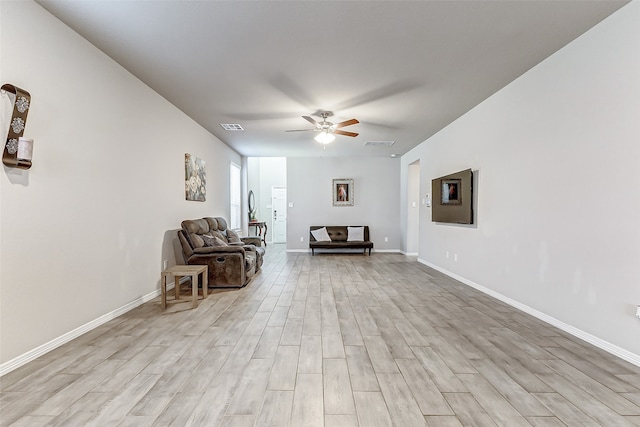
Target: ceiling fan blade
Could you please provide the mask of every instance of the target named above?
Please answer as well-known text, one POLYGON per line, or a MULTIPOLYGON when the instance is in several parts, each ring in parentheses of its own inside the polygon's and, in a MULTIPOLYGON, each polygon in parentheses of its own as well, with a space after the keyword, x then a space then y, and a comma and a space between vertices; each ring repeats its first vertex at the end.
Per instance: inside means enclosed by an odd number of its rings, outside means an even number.
POLYGON ((318 127, 320 126, 320 123, 313 119, 312 117, 308 116, 303 116, 301 117, 308 121, 315 126, 318 127))
POLYGON ((336 129, 347 126, 357 124, 360 122, 356 119, 351 119, 346 121, 345 121, 335 124, 334 126, 336 129))
POLYGON ((337 134, 346 136, 355 137, 359 135, 358 133, 351 132, 339 130, 335 130, 334 133, 337 134))

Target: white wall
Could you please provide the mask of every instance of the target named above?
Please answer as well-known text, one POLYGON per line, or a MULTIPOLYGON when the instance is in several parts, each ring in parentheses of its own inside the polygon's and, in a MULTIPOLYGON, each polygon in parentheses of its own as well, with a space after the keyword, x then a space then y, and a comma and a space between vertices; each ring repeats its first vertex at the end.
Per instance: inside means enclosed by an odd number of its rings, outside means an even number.
POLYGON ((640 189, 638 176, 640 147, 640 1, 629 4, 403 157, 402 166, 405 176, 409 164, 420 158, 421 172, 421 196, 429 192, 431 179, 468 168, 476 171, 477 223, 474 227, 431 223, 431 211, 421 205, 419 258, 427 263, 528 307, 598 342, 602 346, 640 364, 640 322, 634 316, 636 304, 640 304, 640 189))
POLYGON ((374 244, 374 250, 400 250, 400 159, 373 157, 361 158, 287 158, 287 175, 288 201, 294 203, 294 207, 288 209, 287 250, 308 250, 309 225, 370 225, 370 237, 374 244), (354 179, 354 206, 333 207, 332 202, 332 179, 354 179), (388 237, 388 242, 384 242, 384 237, 388 237), (305 241, 300 241, 301 236, 305 241))
MULTIPOLYGON (((4 364, 104 315, 157 291, 163 258, 173 262, 173 241, 181 220, 212 215, 228 216, 229 161, 241 164, 241 157, 35 3, 26 2, 1 2, 1 79, 29 91, 32 96, 32 106, 27 120, 25 136, 35 139, 33 167, 27 171, 4 168, 0 173, 0 225, 1 239, 0 294, 0 362, 4 364), (184 152, 205 159, 207 170, 207 202, 184 201, 184 152)), ((6 122, 7 102, 3 100, 2 119, 6 122)))

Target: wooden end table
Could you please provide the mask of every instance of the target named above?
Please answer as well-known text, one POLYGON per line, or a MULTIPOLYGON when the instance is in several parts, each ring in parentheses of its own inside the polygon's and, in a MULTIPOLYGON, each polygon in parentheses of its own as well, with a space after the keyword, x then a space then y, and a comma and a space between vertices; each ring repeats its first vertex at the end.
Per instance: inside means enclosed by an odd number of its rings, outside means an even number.
POLYGON ((248 226, 251 227, 255 227, 256 235, 256 237, 260 238, 260 239, 264 244, 266 248, 267 244, 266 240, 267 230, 267 225, 265 221, 251 220, 253 221, 249 221, 248 226))
POLYGON ((161 272, 161 288, 162 308, 166 310, 167 302, 167 277, 172 276, 174 279, 175 285, 174 289, 175 295, 175 300, 180 300, 180 278, 182 277, 191 276, 192 294, 192 308, 196 308, 198 304, 198 278, 199 274, 203 274, 203 281, 202 286, 203 292, 203 299, 207 299, 208 289, 208 269, 206 265, 175 265, 161 272))

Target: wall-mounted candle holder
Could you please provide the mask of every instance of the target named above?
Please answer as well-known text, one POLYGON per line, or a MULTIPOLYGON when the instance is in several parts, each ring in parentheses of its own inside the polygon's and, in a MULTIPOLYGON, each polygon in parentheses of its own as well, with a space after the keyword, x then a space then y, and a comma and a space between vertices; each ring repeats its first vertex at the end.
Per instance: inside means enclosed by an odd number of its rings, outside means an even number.
POLYGON ((28 169, 32 166, 33 139, 28 139, 23 137, 28 111, 30 107, 31 99, 29 92, 10 84, 4 84, 0 89, 3 93, 9 92, 15 95, 15 99, 13 103, 13 110, 5 145, 2 157, 3 164, 9 167, 24 169, 28 169))

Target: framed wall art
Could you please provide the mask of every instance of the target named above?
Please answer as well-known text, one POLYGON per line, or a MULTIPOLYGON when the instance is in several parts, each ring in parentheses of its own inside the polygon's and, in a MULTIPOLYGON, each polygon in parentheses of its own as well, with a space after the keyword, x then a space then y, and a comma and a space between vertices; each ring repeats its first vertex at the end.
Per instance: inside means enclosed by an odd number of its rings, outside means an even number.
POLYGON ((441 203, 445 205, 462 204, 462 196, 461 179, 442 179, 441 182, 442 186, 441 193, 441 203))
POLYGON ((333 206, 354 206, 354 179, 333 179, 332 184, 333 206))
POLYGON ((202 159, 192 156, 188 153, 185 153, 185 194, 186 200, 193 201, 200 201, 204 202, 206 199, 206 178, 205 163, 202 159))
POLYGON ((432 191, 433 195, 432 214, 432 221, 442 223, 474 224, 473 203, 474 194, 473 185, 473 173, 471 169, 467 169, 456 173, 440 177, 432 180, 432 191))

